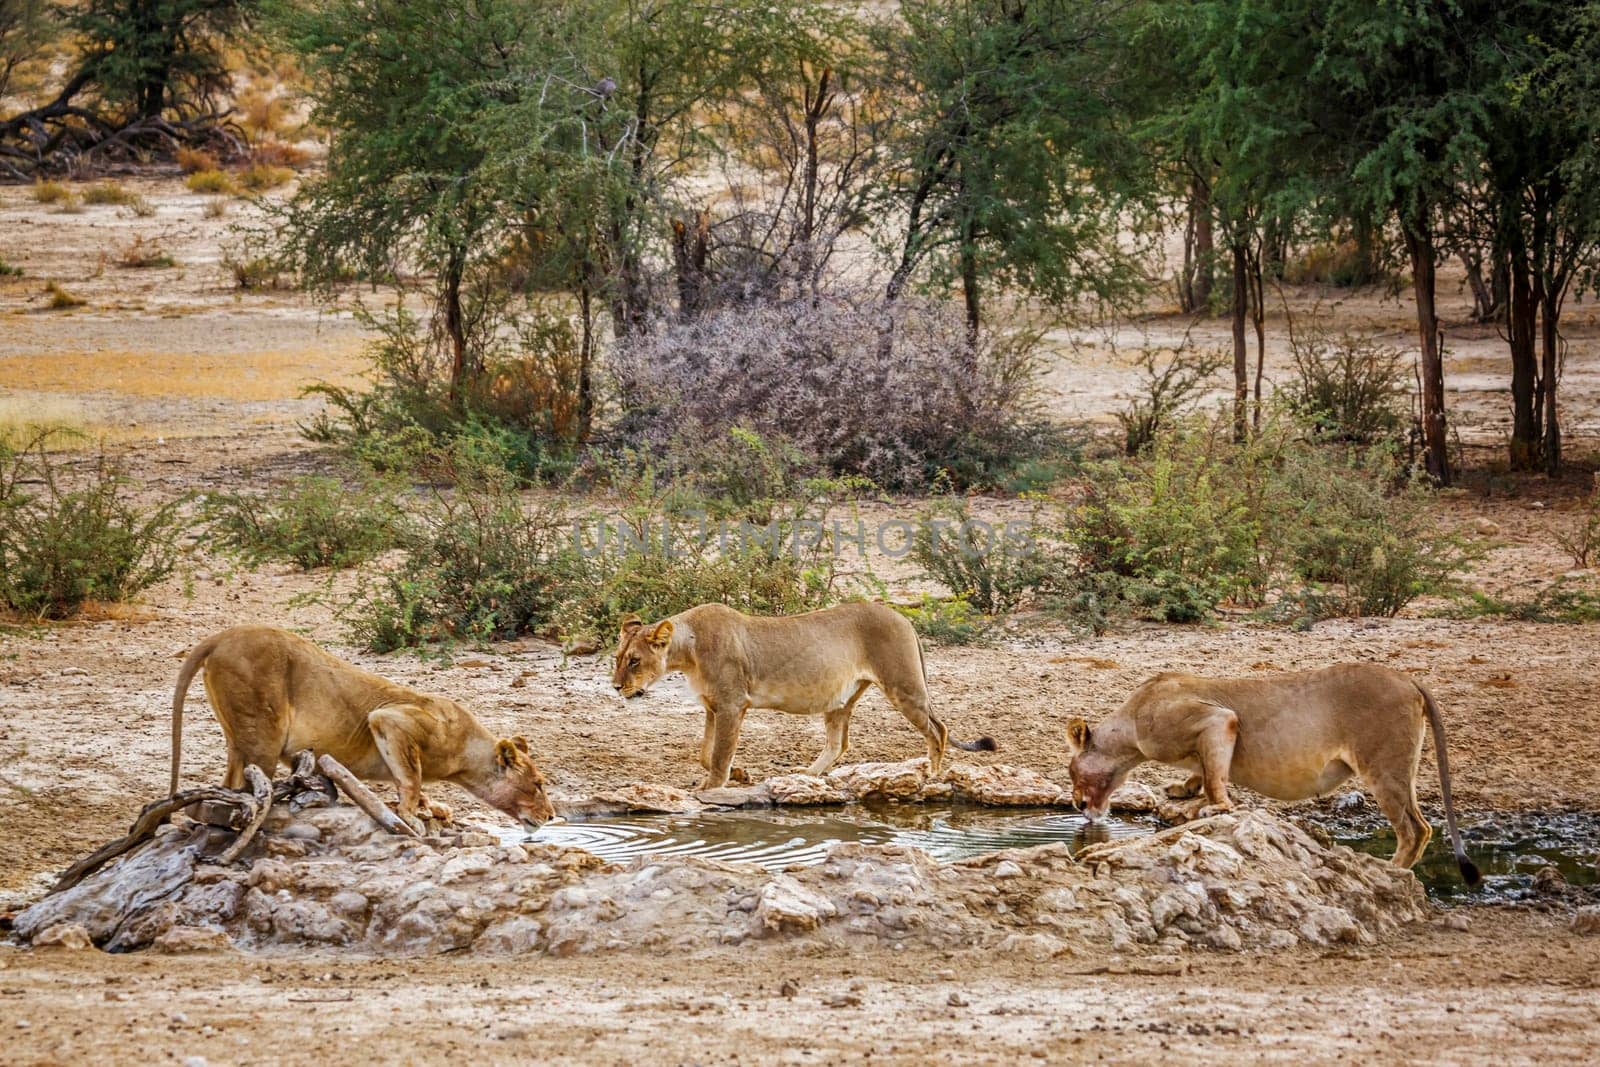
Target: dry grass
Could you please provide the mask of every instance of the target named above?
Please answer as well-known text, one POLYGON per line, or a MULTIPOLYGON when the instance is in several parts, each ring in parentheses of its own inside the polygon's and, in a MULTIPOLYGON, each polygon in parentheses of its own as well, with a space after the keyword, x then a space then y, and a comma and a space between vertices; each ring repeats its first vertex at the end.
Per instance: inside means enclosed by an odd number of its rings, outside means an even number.
POLYGON ((64 310, 84 306, 88 301, 70 293, 55 282, 50 282, 47 286, 45 292, 48 296, 47 307, 52 310, 64 310))
POLYGON ((30 195, 35 202, 43 204, 54 204, 72 198, 72 194, 70 190, 65 184, 54 181, 38 181, 30 189, 30 195))
POLYGON ((186 147, 180 147, 176 154, 176 160, 179 166, 186 175, 204 171, 219 171, 221 167, 219 160, 212 154, 201 149, 186 147))
POLYGON ((75 195, 70 194, 56 202, 55 213, 62 214, 82 214, 85 209, 80 198, 75 195))
POLYGON ((148 240, 142 235, 136 235, 131 242, 124 246, 116 260, 118 266, 131 269, 164 268, 176 266, 176 262, 173 257, 163 250, 155 240, 148 240))
POLYGON ((132 205, 138 198, 136 194, 114 181, 107 180, 87 185, 82 192, 83 201, 90 205, 132 205))
POLYGON ((353 339, 348 344, 329 348, 206 355, 181 353, 112 351, 35 353, 0 357, 0 378, 9 388, 67 395, 106 391, 141 397, 218 398, 245 401, 289 400, 298 398, 303 387, 323 379, 348 387, 358 387, 365 383, 361 341, 353 339))
POLYGON ((205 194, 231 194, 237 191, 235 183, 230 175, 220 170, 204 170, 190 174, 184 183, 190 191, 205 194))
POLYGON ((222 199, 211 199, 206 202, 203 211, 204 217, 211 219, 219 219, 225 217, 227 213, 227 201, 222 199))
POLYGON ((252 192, 260 192, 279 187, 294 179, 295 173, 292 169, 264 164, 256 163, 240 172, 238 176, 238 182, 245 189, 252 192))
POLYGON ((310 152, 295 145, 275 140, 269 140, 257 145, 252 149, 251 156, 253 162, 266 165, 293 168, 297 169, 307 164, 311 157, 310 152))

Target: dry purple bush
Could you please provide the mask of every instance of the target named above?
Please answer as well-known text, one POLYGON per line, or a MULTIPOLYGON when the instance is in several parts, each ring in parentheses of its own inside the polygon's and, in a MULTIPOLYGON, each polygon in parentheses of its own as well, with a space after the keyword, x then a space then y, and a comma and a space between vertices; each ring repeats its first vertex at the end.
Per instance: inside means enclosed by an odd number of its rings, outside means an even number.
POLYGON ((686 438, 723 439, 736 426, 788 443, 819 465, 836 473, 864 475, 883 487, 917 488, 943 470, 958 485, 977 483, 1037 452, 1046 434, 1035 400, 1035 360, 1030 339, 988 336, 971 343, 959 317, 931 304, 826 296, 716 308, 689 322, 664 323, 619 348, 612 361, 624 407, 621 429, 630 442, 665 455, 686 438))

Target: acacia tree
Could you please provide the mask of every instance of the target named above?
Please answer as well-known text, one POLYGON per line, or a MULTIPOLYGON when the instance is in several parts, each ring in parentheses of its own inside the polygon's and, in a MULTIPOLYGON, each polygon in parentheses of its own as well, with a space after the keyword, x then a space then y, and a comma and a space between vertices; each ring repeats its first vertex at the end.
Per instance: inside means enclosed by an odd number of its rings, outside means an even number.
POLYGON ((984 288, 1011 289, 1060 307, 1085 296, 1104 303, 1124 298, 1143 283, 1136 243, 1126 239, 1148 209, 1149 182, 1126 134, 1119 97, 1132 81, 1113 59, 1125 6, 1108 0, 909 0, 901 5, 902 22, 886 25, 879 46, 906 107, 888 144, 892 162, 881 198, 883 209, 904 220, 893 241, 893 268, 885 293, 892 303, 919 274, 935 287, 955 283, 961 292, 969 331, 974 337, 981 326, 984 288))

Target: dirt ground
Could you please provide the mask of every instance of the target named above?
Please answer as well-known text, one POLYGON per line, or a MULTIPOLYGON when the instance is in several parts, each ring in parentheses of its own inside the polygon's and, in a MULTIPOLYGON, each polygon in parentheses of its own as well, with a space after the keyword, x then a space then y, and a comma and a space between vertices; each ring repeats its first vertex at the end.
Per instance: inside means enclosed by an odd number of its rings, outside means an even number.
MULTIPOLYGON (((215 1062, 325 1059, 332 1040, 362 1061, 429 1060, 468 1053, 494 1062, 543 1056, 594 1062, 763 1062, 1096 1060, 1145 1062, 1169 1050, 1200 1061, 1369 1060, 1379 1053, 1419 1061, 1594 1059, 1600 1047, 1600 939, 1572 936, 1563 917, 1476 907, 1465 932, 1432 925, 1372 952, 1117 961, 1086 945, 1081 960, 811 956, 773 946, 751 961, 711 949, 692 961, 639 958, 382 961, 129 957, 0 948, 0 1037, 7 1062, 76 1062, 133 1048, 215 1062)), ((244 621, 291 626, 377 672, 462 699, 497 730, 527 734, 554 788, 574 791, 639 780, 694 784, 701 713, 680 684, 624 706, 608 687, 608 657, 569 657, 540 640, 460 652, 450 664, 361 653, 349 646, 335 612, 352 579, 268 566, 252 572, 201 550, 192 569, 131 606, 99 609, 67 624, 0 630, 0 911, 35 897, 63 865, 124 829, 141 804, 166 790, 170 690, 180 657, 209 632, 244 621)), ((295 428, 316 406, 298 393, 310 380, 359 381, 362 331, 351 315, 291 291, 239 292, 223 265, 233 226, 256 213, 237 201, 219 221, 175 181, 131 182, 157 209, 149 218, 112 206, 59 215, 15 188, 0 188, 0 254, 26 274, 0 281, 0 426, 43 416, 107 440, 151 499, 197 490, 263 485, 328 464, 295 428), (137 236, 161 243, 178 265, 143 271, 115 266, 120 250, 137 236), (72 311, 44 310, 49 281, 88 301, 72 311)), ((1303 633, 1239 618, 1212 627, 1146 627, 1089 639, 1038 618, 1016 619, 992 647, 929 648, 934 699, 956 735, 993 734, 1002 760, 1066 779, 1060 729, 1072 714, 1105 715, 1145 676, 1165 668, 1241 674, 1364 659, 1416 673, 1446 709, 1458 804, 1466 810, 1600 810, 1600 710, 1591 699, 1600 664, 1600 627, 1439 618, 1440 603, 1419 604, 1398 619, 1326 621, 1303 633)), ((1470 581, 1497 594, 1525 596, 1574 568, 1551 538, 1589 490, 1600 437, 1600 327, 1585 304, 1571 311, 1564 394, 1573 471, 1559 482, 1505 475, 1500 455, 1508 414, 1505 348, 1492 331, 1465 325, 1466 297, 1452 289, 1445 304, 1451 412, 1470 467, 1462 488, 1440 494, 1439 520, 1493 542, 1470 581)), ((1106 421, 1136 380, 1126 353, 1142 337, 1171 341, 1191 324, 1156 313, 1117 332, 1064 331, 1046 380, 1051 408, 1063 418, 1106 421)), ((819 724, 759 712, 746 722, 738 762, 756 778, 809 763, 822 740, 819 724)), ((1410 343, 1410 303, 1376 291, 1349 296, 1302 290, 1285 297, 1297 323, 1319 306, 1338 325, 1410 343)), ((900 759, 917 753, 919 740, 875 693, 858 707, 851 759, 900 759)), ((185 735, 184 780, 220 778, 222 739, 196 686, 185 735)), ((1268 376, 1285 366, 1285 313, 1270 316, 1268 376)), ((1437 805, 1431 755, 1419 776, 1424 805, 1437 805)), ((1224 343, 1225 322, 1192 326, 1205 343, 1224 343)), ((893 591, 914 584, 889 567, 893 591)))

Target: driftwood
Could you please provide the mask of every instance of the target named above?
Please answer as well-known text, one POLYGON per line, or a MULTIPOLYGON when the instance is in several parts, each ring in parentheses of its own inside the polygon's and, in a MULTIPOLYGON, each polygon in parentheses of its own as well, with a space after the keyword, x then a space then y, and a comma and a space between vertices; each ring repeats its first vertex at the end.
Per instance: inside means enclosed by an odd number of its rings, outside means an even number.
POLYGON ((153 836, 156 830, 175 812, 190 805, 205 801, 238 802, 242 796, 239 792, 221 787, 200 787, 164 797, 145 805, 127 835, 120 839, 109 843, 67 868, 50 890, 52 894, 75 886, 111 860, 126 853, 153 836))
POLYGON ((330 778, 317 772, 315 754, 309 749, 301 749, 291 759, 293 770, 288 778, 273 785, 273 803, 287 802, 290 811, 296 813, 306 809, 331 805, 338 802, 337 789, 330 778))
POLYGON ((215 861, 219 864, 225 865, 233 862, 253 840, 271 809, 274 797, 273 781, 256 765, 252 764, 245 767, 245 778, 251 790, 254 807, 251 817, 236 839, 215 861))
POLYGON ((330 755, 324 754, 317 761, 317 767, 340 787, 354 804, 390 833, 400 836, 419 837, 417 831, 380 800, 375 794, 350 771, 330 755))

